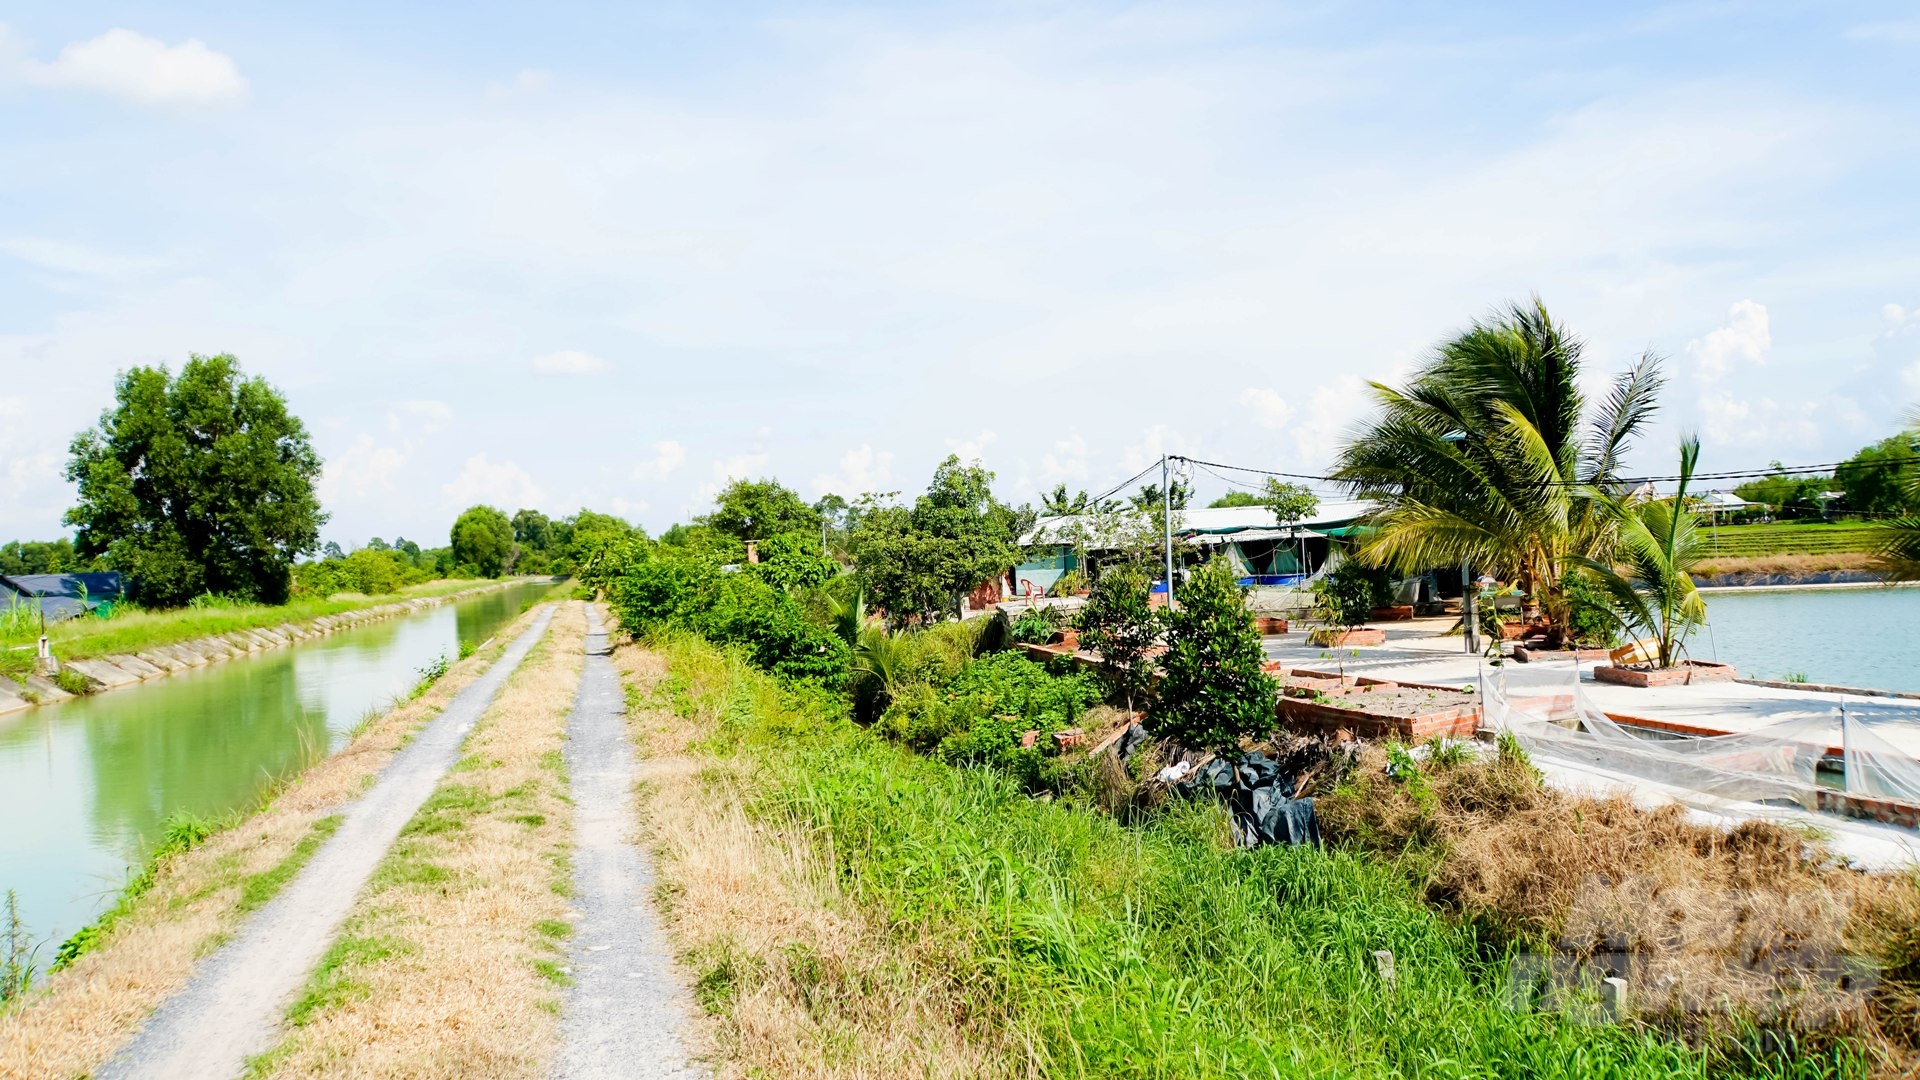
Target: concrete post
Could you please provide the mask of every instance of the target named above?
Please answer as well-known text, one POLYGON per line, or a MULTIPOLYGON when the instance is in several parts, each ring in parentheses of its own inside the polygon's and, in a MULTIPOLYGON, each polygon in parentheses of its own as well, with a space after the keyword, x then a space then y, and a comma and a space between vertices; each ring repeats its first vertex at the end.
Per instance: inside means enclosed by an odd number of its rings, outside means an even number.
POLYGON ((1396 983, 1395 960, 1391 950, 1375 950, 1372 954, 1377 973, 1383 984, 1390 988, 1394 987, 1396 983))
POLYGON ((1629 987, 1626 979, 1619 977, 1610 977, 1603 980, 1601 987, 1601 1005, 1606 1019, 1610 1022, 1617 1022, 1625 1018, 1630 1005, 1629 998, 1629 987))

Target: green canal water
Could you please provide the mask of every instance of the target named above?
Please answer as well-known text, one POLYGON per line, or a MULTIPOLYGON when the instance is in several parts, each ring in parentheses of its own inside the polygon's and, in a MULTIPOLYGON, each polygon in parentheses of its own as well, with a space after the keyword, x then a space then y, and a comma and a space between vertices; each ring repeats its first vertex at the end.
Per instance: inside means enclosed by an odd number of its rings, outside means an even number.
POLYGON ((88 922, 114 898, 132 868, 144 862, 168 817, 180 811, 208 817, 255 805, 266 787, 334 751, 363 716, 403 696, 419 679, 419 670, 440 656, 457 656, 460 642, 484 642, 552 586, 543 583, 513 586, 287 647, 179 673, 152 682, 0 717, 0 888, 18 893, 21 915, 34 938, 48 940, 39 960, 51 961, 52 946, 88 922))
POLYGON ((1822 588, 1706 592, 1709 623, 1688 645, 1694 657, 1734 663, 1741 677, 1779 680, 1802 675, 1809 682, 1920 693, 1920 587, 1822 588))

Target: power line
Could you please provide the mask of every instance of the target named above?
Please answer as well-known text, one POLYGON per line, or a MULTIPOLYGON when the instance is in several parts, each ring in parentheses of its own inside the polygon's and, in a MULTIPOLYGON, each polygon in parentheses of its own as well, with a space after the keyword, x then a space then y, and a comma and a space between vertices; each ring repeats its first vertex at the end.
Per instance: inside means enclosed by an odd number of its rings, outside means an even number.
MULTIPOLYGON (((1784 467, 1769 466, 1765 469, 1694 473, 1689 480, 1760 479, 1775 476, 1831 472, 1844 466, 1851 469, 1882 468, 1898 468, 1920 461, 1920 457, 1906 457, 1863 462, 1844 461, 1824 464, 1784 467)), ((1295 473, 1222 463, 1174 455, 1179 460, 1184 460, 1212 471, 1218 469, 1298 480, 1316 481, 1344 486, 1352 482, 1329 476, 1295 473)), ((1608 483, 1626 485, 1680 481, 1683 476, 1672 474, 1613 478, 1608 483)), ((1542 486, 1586 486, 1586 481, 1541 481, 1542 486)), ((1232 485, 1232 480, 1214 475, 1232 485)))

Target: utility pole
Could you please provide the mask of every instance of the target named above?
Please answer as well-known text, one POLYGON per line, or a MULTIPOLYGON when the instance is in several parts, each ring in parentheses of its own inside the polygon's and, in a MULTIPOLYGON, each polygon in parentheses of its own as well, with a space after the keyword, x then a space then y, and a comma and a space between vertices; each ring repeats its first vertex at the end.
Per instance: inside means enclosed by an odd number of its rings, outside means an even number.
POLYGON ((1465 631, 1466 650, 1469 655, 1479 655, 1480 649, 1477 616, 1477 589, 1472 577, 1468 561, 1463 559, 1461 565, 1461 578, 1463 586, 1463 623, 1465 631))
POLYGON ((1171 521, 1171 490, 1170 457, 1163 453, 1162 464, 1163 513, 1163 523, 1168 610, 1172 610, 1174 606, 1174 570, 1171 521))

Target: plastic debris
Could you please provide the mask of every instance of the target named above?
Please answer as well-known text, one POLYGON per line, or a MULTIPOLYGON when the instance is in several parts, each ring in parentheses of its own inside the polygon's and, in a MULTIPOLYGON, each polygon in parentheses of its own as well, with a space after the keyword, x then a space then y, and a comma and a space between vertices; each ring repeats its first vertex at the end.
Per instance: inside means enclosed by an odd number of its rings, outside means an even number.
POLYGON ((1216 757, 1199 768, 1190 778, 1173 781, 1175 791, 1183 796, 1210 793, 1228 803, 1236 846, 1249 847, 1278 843, 1293 845, 1319 844, 1320 836, 1312 798, 1292 799, 1296 779, 1284 773, 1279 764, 1257 750, 1236 759, 1216 757))

